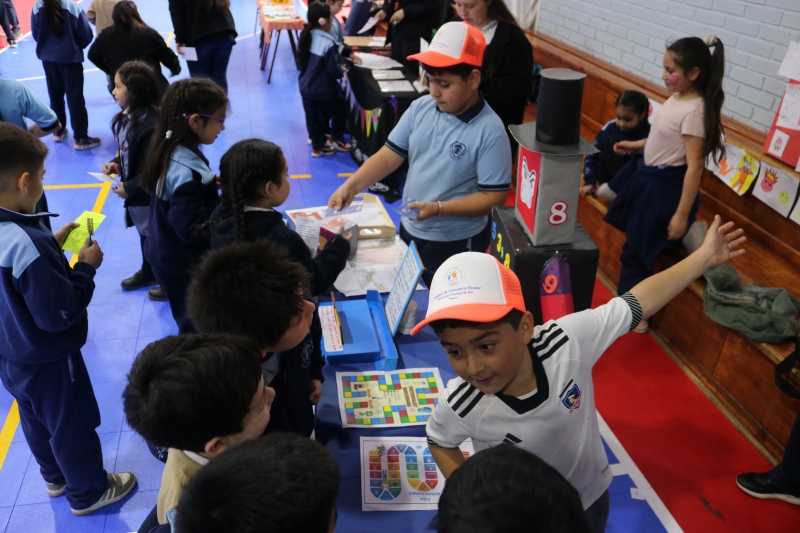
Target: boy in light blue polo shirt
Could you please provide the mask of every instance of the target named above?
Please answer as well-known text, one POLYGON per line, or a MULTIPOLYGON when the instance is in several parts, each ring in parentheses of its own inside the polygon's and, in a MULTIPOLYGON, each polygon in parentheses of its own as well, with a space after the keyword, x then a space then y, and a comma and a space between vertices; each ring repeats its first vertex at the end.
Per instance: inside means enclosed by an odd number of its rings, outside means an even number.
POLYGON ((438 267, 451 256, 466 251, 486 252, 490 239, 488 217, 493 206, 504 204, 510 184, 512 159, 509 140, 500 119, 485 102, 478 89, 485 42, 481 32, 462 22, 450 22, 440 28, 427 51, 408 57, 420 62, 425 70, 431 94, 415 100, 391 133, 385 145, 374 155, 329 198, 329 207, 339 209, 350 204, 356 194, 394 171, 408 158, 409 169, 403 197, 416 200, 409 206, 420 210, 417 220, 402 217, 400 233, 405 242, 415 241, 424 265, 423 279, 428 283, 438 267))

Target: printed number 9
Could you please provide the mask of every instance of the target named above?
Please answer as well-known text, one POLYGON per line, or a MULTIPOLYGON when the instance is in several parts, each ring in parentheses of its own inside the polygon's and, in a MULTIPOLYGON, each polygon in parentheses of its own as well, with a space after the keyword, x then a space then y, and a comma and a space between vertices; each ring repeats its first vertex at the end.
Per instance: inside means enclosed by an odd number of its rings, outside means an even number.
POLYGON ((552 294, 558 287, 558 280, 556 276, 550 273, 545 279, 542 286, 546 294, 552 294))
POLYGON ((567 221, 568 216, 567 212, 568 204, 562 201, 558 201, 553 204, 550 209, 550 215, 548 220, 551 225, 560 225, 567 221))

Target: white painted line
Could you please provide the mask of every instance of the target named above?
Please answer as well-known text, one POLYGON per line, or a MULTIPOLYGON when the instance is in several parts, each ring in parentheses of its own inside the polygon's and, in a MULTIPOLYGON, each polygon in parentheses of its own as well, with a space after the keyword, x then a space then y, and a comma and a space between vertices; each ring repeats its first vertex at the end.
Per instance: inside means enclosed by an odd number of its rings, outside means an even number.
POLYGON ((682 529, 661 500, 610 428, 598 411, 597 414, 600 433, 610 450, 617 458, 627 474, 636 486, 638 496, 643 496, 668 533, 683 533, 682 529))
MULTIPOLYGON (((18 79, 16 81, 20 82, 36 80, 43 79, 47 76, 36 76, 38 77, 33 77, 18 79)), ((92 68, 94 69, 89 69, 82 71, 85 73, 89 73, 96 72, 100 70, 99 68, 92 68)))
POLYGON ((252 37, 257 34, 255 32, 242 36, 235 38, 236 42, 238 42, 244 39, 246 39, 250 37, 252 37))

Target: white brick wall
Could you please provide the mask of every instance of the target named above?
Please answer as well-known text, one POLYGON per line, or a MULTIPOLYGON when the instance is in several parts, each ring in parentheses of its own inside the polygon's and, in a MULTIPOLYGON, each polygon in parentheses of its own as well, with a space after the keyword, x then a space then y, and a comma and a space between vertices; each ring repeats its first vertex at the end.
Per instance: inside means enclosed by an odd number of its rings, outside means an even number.
POLYGON ((787 80, 778 76, 777 72, 790 41, 800 41, 800 0, 542 0, 538 30, 630 71, 660 84, 662 69, 661 64, 666 42, 685 36, 703 36, 713 32, 724 42, 726 54, 725 103, 724 113, 762 131, 768 130, 779 105, 787 80))

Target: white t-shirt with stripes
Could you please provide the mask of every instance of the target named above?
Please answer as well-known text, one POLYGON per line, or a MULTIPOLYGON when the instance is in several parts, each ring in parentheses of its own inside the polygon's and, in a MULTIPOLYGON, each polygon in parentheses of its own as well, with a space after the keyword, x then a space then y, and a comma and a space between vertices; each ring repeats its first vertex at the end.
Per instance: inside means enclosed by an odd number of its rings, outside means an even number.
POLYGON ((536 327, 529 349, 537 382, 537 390, 520 398, 498 394, 484 394, 461 378, 448 381, 443 401, 439 403, 427 425, 428 440, 431 445, 447 448, 455 448, 468 438, 474 438, 495 446, 505 442, 520 446, 538 456, 559 471, 579 492, 584 508, 588 507, 602 495, 611 483, 612 475, 600 436, 595 406, 591 368, 614 340, 636 327, 642 316, 641 307, 633 295, 628 293, 595 309, 582 311, 536 327))

